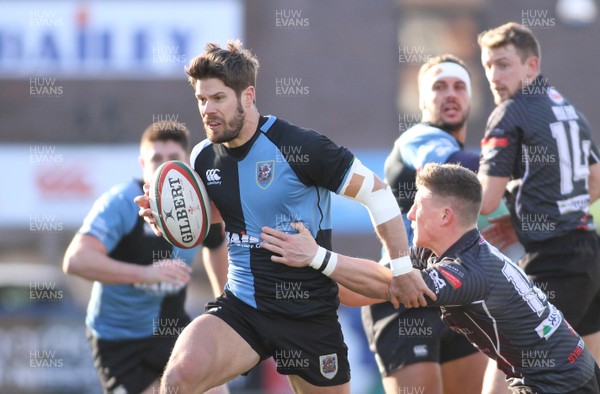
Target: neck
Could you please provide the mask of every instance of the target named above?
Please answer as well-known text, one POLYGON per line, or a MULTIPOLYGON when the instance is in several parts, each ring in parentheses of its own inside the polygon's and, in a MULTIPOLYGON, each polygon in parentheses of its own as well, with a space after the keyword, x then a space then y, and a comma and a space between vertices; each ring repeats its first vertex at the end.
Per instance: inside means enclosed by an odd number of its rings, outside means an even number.
POLYGON ((451 135, 464 145, 466 137, 467 132, 466 127, 466 122, 459 130, 452 132, 451 131, 451 135))
POLYGON ((243 145, 250 140, 256 131, 259 121, 260 116, 256 107, 257 106, 253 106, 246 111, 244 122, 241 130, 236 138, 222 144, 228 148, 235 148, 243 145))
POLYGON ((447 236, 443 238, 436 240, 432 246, 428 247, 436 256, 440 257, 451 247, 464 235, 475 227, 466 228, 458 227, 453 229, 446 232, 447 236))

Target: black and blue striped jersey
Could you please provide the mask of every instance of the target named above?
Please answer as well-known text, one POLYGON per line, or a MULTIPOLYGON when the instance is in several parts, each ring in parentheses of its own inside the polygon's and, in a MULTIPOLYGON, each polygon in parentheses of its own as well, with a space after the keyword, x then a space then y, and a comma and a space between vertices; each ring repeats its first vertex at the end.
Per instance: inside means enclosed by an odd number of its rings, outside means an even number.
POLYGON ((302 222, 321 246, 331 249, 331 192, 339 192, 354 158, 352 153, 313 130, 304 129, 272 116, 260 118, 258 129, 251 139, 242 146, 230 149, 221 144, 214 144, 205 139, 192 150, 191 163, 204 183, 211 199, 219 210, 224 220, 229 254, 229 267, 227 289, 248 305, 263 311, 303 317, 336 310, 339 304, 337 283, 312 268, 295 268, 272 263, 270 252, 260 247, 261 227, 266 226, 293 233, 292 222, 302 222))
POLYGON ((437 300, 429 305, 440 307, 443 321, 454 330, 466 336, 478 349, 497 361, 499 367, 509 378, 511 384, 522 384, 535 387, 543 393, 566 393, 584 385, 593 375, 595 362, 579 336, 564 319, 562 313, 548 301, 544 293, 535 286, 518 266, 483 239, 478 230, 474 229, 465 234, 441 256, 437 257, 430 250, 418 247, 411 249, 412 264, 422 269, 422 275, 429 288, 437 294, 437 300))
POLYGON ((520 240, 525 245, 560 236, 575 230, 595 231, 594 223, 588 211, 590 200, 588 189, 589 164, 600 162, 600 154, 592 140, 589 126, 583 115, 540 75, 530 84, 522 88, 518 93, 498 106, 490 116, 481 145, 480 173, 485 175, 511 178, 505 194, 512 220, 520 240))

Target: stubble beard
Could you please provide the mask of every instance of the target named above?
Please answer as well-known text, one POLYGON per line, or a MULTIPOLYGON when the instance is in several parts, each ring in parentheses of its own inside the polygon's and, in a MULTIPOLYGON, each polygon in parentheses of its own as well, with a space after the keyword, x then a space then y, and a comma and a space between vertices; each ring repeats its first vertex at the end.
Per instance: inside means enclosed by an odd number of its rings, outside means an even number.
MULTIPOLYGON (((239 100, 238 101, 238 105, 236 109, 236 113, 231 120, 232 121, 226 122, 221 117, 222 124, 224 125, 224 129, 221 133, 217 134, 211 131, 208 132, 212 134, 207 136, 209 140, 214 143, 226 143, 231 141, 238 137, 244 124, 245 118, 245 113, 243 109, 239 100)), ((205 127, 210 130, 207 125, 208 121, 205 121, 205 127)))

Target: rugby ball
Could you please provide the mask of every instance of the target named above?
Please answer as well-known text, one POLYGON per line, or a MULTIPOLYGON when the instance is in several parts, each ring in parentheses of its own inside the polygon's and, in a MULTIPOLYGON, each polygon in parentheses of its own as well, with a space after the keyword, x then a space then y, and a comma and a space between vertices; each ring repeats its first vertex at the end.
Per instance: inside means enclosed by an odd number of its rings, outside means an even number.
POLYGON ((165 239, 173 245, 182 248, 192 248, 200 245, 205 238, 209 230, 211 217, 210 206, 210 201, 204 185, 194 170, 188 165, 180 161, 168 161, 159 166, 152 177, 149 190, 150 207, 157 224, 165 239))

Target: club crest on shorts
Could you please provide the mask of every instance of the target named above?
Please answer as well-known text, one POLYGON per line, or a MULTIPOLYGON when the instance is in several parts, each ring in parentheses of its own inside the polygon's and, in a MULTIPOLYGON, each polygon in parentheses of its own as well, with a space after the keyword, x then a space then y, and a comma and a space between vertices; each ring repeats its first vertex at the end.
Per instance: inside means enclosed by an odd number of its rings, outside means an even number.
POLYGON ((271 184, 273 180, 274 174, 274 160, 268 160, 266 161, 261 161, 256 163, 256 180, 258 185, 263 189, 268 188, 271 184))
POLYGON ((333 353, 335 354, 323 355, 319 357, 319 366, 321 374, 326 378, 330 379, 334 378, 337 373, 338 369, 338 362, 337 353, 333 353))

